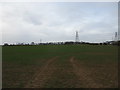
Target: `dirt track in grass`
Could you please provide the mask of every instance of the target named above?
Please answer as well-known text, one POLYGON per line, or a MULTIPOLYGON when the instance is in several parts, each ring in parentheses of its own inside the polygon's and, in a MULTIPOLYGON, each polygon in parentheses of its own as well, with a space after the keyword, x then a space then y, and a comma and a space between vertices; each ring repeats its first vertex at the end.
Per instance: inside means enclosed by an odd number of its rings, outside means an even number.
POLYGON ((56 64, 56 60, 59 60, 57 61, 58 63, 60 59, 57 58, 59 57, 53 57, 47 61, 45 65, 44 65, 40 68, 39 68, 31 79, 25 86, 25 88, 45 88, 47 84, 48 85, 50 85, 47 87, 64 87, 85 88, 104 88, 117 87, 117 81, 116 83, 117 77, 117 71, 115 69, 114 63, 111 67, 110 64, 105 64, 107 63, 100 65, 100 64, 90 67, 92 66, 88 66, 89 64, 90 63, 86 64, 86 63, 76 59, 75 57, 69 57, 71 58, 66 61, 68 61, 66 65, 70 65, 72 67, 66 68, 65 69, 64 64, 62 68, 62 66, 57 66, 56 64), (57 85, 55 82, 56 82, 57 79, 57 82, 60 82, 58 86, 57 85), (66 77, 72 76, 74 75, 74 77, 68 78, 66 77), (65 84, 65 86, 62 86, 62 84, 65 84))
POLYGON ((67 58, 62 60, 60 57, 54 57, 50 59, 42 60, 37 60, 38 65, 36 67, 35 65, 29 66, 29 65, 24 67, 18 68, 21 66, 15 66, 13 67, 17 67, 13 69, 9 68, 10 67, 14 66, 13 65, 9 64, 11 65, 3 64, 9 66, 8 68, 9 69, 5 69, 3 73, 4 79, 3 79, 5 82, 5 79, 9 81, 7 81, 9 83, 9 87, 12 86, 20 86, 20 80, 22 84, 21 88, 22 87, 27 88, 116 88, 118 83, 117 82, 118 78, 117 69, 117 63, 106 62, 101 64, 100 63, 96 64, 95 64, 91 62, 85 62, 84 60, 80 60, 75 57, 71 57, 71 56, 67 58), (15 77, 11 78, 10 78, 10 74, 15 77), (42 65, 40 64, 43 63, 42 65), (20 73, 20 77, 19 75, 20 73))
POLYGON ((79 82, 82 82, 82 87, 89 88, 97 88, 102 87, 102 85, 97 83, 89 76, 91 74, 91 70, 90 72, 86 67, 82 65, 82 63, 77 62, 77 59, 76 61, 74 57, 71 57, 70 62, 71 62, 73 67, 73 71, 76 75, 78 79, 78 85, 77 83, 76 87, 80 87, 79 82))
POLYGON ((77 88, 110 88, 117 87, 117 68, 114 67, 117 67, 111 64, 112 66, 106 64, 95 68, 91 67, 89 67, 83 62, 77 61, 73 56, 72 58, 71 56, 70 61, 73 67, 73 71, 78 79, 77 84, 74 86, 77 88), (82 85, 79 84, 82 83, 82 85))
POLYGON ((50 59, 46 62, 45 66, 44 66, 37 70, 35 74, 30 81, 26 84, 25 88, 42 88, 43 87, 45 82, 50 78, 51 78, 51 76, 54 71, 55 67, 54 68, 53 63, 56 59, 57 60, 58 57, 54 57, 50 59))

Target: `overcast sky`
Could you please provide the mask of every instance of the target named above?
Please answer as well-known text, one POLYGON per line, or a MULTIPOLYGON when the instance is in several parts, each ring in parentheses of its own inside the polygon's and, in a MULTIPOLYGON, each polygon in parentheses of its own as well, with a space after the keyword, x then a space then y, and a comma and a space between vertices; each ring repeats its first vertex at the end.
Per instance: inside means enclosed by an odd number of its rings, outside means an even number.
POLYGON ((20 2, 18 3, 13 2, 9 3, 1 3, 0 6, 1 10, 0 17, 1 17, 0 24, 2 26, 1 31, 2 29, 2 43, 21 43, 19 42, 29 43, 34 42, 39 43, 41 38, 42 42, 60 41, 75 41, 75 31, 79 31, 79 40, 81 41, 96 42, 101 42, 114 39, 114 33, 119 30, 118 29, 118 3, 116 2, 84 2, 86 3, 80 2, 47 2, 43 3, 43 2, 32 3, 28 2, 24 3, 20 2))

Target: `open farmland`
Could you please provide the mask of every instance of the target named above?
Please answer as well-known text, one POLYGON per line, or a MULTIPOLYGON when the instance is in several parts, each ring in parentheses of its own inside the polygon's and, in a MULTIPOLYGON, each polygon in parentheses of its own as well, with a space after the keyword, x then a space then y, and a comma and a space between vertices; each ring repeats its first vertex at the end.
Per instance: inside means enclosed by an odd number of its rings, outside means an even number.
POLYGON ((117 64, 118 57, 117 46, 105 45, 76 45, 42 45, 38 46, 3 46, 2 70, 3 70, 2 74, 3 82, 2 80, 3 88, 116 88, 118 83, 117 64))

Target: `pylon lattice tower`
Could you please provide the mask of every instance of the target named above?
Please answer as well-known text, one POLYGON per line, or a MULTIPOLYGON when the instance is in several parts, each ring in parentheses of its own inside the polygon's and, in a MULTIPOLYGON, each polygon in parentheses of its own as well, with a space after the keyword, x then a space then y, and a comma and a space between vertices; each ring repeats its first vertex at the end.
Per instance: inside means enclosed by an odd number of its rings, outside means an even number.
POLYGON ((75 42, 79 42, 79 38, 78 31, 76 31, 76 35, 75 42))
POLYGON ((119 40, 118 39, 118 35, 116 31, 115 33, 115 41, 119 40))

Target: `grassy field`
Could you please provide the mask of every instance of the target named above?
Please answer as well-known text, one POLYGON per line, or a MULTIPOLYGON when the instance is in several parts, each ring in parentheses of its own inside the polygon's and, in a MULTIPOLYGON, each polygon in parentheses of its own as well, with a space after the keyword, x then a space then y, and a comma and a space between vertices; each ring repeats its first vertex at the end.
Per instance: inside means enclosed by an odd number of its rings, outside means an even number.
POLYGON ((2 84, 3 84, 3 88, 113 88, 117 87, 118 74, 117 69, 118 51, 117 46, 105 45, 107 46, 101 45, 72 45, 42 45, 40 46, 5 46, 1 49, 3 50, 2 55, 3 58, 2 63, 3 63, 2 70, 3 79, 2 84))

